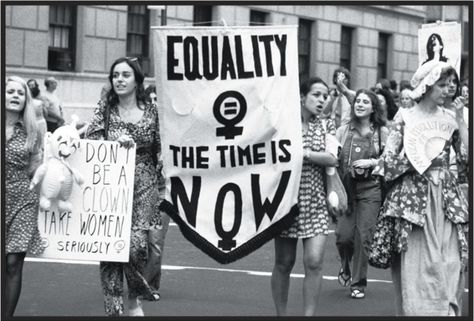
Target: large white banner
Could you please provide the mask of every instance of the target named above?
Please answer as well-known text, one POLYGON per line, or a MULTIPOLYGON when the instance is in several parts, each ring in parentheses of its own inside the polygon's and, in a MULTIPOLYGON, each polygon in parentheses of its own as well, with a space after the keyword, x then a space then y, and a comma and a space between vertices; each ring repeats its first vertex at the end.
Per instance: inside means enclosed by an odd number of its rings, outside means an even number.
POLYGON ((461 25, 456 22, 440 22, 438 23, 434 23, 422 25, 418 32, 419 66, 431 60, 438 60, 446 62, 452 65, 456 70, 459 76, 460 72, 462 43, 461 38, 461 25))
POLYGON ((79 149, 67 159, 69 166, 80 174, 84 180, 82 187, 75 183, 69 200, 72 204, 72 211, 59 211, 56 205, 52 206, 50 210, 39 210, 38 226, 46 249, 41 256, 45 258, 75 260, 107 261, 128 262, 129 254, 135 163, 135 147, 127 150, 115 142, 87 140, 81 140, 79 149))
POLYGON ((161 206, 176 221, 187 238, 218 262, 225 263, 231 262, 251 252, 273 237, 297 212, 297 198, 302 162, 302 134, 300 114, 297 43, 297 26, 233 27, 167 27, 152 28, 156 55, 155 70, 160 116, 160 129, 166 188, 166 199, 161 206))

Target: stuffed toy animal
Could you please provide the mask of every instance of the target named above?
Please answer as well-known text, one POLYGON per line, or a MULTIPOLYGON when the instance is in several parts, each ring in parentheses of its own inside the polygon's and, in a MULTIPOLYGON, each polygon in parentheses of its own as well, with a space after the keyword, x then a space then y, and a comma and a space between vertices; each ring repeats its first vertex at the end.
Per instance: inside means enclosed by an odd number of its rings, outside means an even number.
POLYGON ((30 188, 32 191, 38 185, 40 189, 40 194, 39 205, 42 210, 50 210, 52 205, 56 203, 59 211, 63 212, 72 210, 72 205, 69 201, 72 192, 74 180, 80 186, 83 182, 83 178, 75 169, 71 168, 67 161, 68 157, 77 151, 80 146, 80 138, 78 130, 76 128, 77 116, 71 124, 62 126, 56 129, 53 133, 47 132, 45 135, 45 143, 43 164, 38 167, 31 181, 30 188))

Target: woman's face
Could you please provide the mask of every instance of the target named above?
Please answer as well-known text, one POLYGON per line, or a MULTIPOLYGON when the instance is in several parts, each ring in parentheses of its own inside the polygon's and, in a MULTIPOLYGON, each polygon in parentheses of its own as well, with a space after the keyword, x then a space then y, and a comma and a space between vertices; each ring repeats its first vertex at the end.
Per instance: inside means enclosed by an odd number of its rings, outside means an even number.
POLYGON ((427 93, 426 97, 434 102, 438 105, 442 105, 448 95, 448 78, 438 80, 432 87, 431 90, 427 93))
POLYGON ((441 46, 439 41, 437 37, 433 36, 433 52, 440 52, 443 47, 441 46))
POLYGON ((137 85, 135 78, 133 69, 125 62, 121 62, 114 67, 112 80, 113 84, 113 88, 116 94, 120 97, 127 96, 131 94, 134 94, 136 89, 137 85))
POLYGON ((400 94, 400 99, 401 107, 406 108, 411 108, 413 105, 413 101, 409 95, 409 91, 410 92, 408 89, 404 89, 400 94))
POLYGON ((150 98, 153 103, 157 103, 157 97, 156 93, 152 92, 151 92, 149 96, 150 96, 150 98))
POLYGON ((21 84, 15 81, 8 81, 6 85, 6 95, 5 99, 6 105, 6 110, 9 111, 19 113, 24 110, 26 99, 26 94, 25 90, 21 84))
POLYGON ((356 98, 355 100, 354 107, 354 115, 358 118, 368 118, 374 112, 373 107, 372 101, 368 95, 364 93, 360 93, 356 98))
POLYGON ((326 101, 328 97, 328 88, 324 84, 320 83, 316 83, 311 86, 310 90, 306 95, 302 97, 302 106, 310 113, 314 115, 319 115, 325 105, 326 101))
POLYGON ((458 86, 458 84, 455 75, 452 75, 447 78, 448 88, 448 97, 452 98, 456 94, 458 86))
POLYGON ((35 88, 36 87, 36 83, 33 81, 29 81, 27 84, 30 89, 30 90, 35 88))

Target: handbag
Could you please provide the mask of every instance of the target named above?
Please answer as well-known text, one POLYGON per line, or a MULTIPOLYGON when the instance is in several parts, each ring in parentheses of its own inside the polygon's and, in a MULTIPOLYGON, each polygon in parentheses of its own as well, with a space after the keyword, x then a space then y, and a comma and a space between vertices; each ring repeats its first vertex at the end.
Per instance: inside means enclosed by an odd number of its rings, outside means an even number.
POLYGON ((379 215, 375 226, 371 229, 372 235, 369 242, 367 245, 368 264, 376 268, 388 269, 392 264, 395 251, 395 218, 387 216, 383 217, 379 215))
MULTIPOLYGON (((344 186, 338 173, 334 167, 329 167, 325 169, 326 191, 326 199, 330 216, 335 220, 336 217, 343 215, 347 211, 348 207, 347 194, 344 186)), ((323 127, 325 131, 326 139, 326 151, 335 154, 335 147, 341 144, 332 136, 328 135, 326 123, 323 119, 323 127)))

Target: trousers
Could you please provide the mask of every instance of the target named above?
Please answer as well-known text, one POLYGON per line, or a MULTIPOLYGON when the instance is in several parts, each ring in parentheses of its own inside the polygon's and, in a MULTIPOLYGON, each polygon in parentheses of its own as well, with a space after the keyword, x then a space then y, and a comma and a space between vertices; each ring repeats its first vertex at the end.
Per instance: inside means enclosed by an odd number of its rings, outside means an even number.
POLYGON ((344 274, 352 276, 351 286, 351 290, 355 289, 362 290, 367 286, 367 279, 368 261, 367 252, 365 244, 369 242, 371 228, 376 224, 377 215, 381 205, 381 190, 379 185, 376 181, 371 180, 354 183, 353 194, 349 199, 349 210, 347 214, 338 218, 335 234, 336 234, 336 245, 339 253, 344 274))

